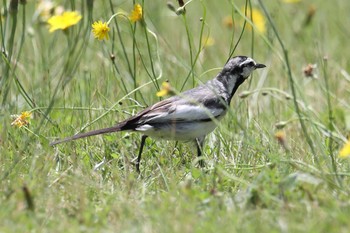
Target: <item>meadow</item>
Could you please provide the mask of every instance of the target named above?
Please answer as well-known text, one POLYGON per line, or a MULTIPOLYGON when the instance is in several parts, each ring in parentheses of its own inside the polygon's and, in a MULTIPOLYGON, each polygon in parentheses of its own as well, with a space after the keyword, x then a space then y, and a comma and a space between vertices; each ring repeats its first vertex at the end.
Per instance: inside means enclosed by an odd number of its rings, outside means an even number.
POLYGON ((231 0, 211 1, 200 0, 184 1, 125 1, 119 0, 97 1, 90 0, 48 1, 3 0, 0 4, 0 43, 1 48, 0 71, 0 194, 0 232, 348 232, 350 228, 350 157, 350 103, 350 51, 347 45, 350 35, 349 1, 259 0, 235 1, 231 0), (132 162, 137 156, 141 138, 138 133, 124 132, 87 138, 52 147, 49 142, 79 133, 110 126, 131 116, 152 104, 173 94, 199 85, 216 76, 230 56, 245 55, 268 67, 256 71, 239 89, 233 99, 228 113, 214 132, 207 136, 203 157, 206 164, 205 168, 199 168, 194 144, 179 142, 147 139, 138 175, 132 162), (94 22, 97 27, 100 31, 92 31, 94 22))

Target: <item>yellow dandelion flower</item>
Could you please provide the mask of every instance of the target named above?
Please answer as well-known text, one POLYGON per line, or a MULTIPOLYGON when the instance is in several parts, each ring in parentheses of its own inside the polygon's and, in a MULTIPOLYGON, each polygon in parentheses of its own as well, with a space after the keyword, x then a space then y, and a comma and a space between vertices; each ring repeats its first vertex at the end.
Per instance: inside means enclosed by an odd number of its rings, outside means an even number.
POLYGON ((16 118, 15 119, 11 124, 12 126, 16 126, 20 128, 23 126, 27 125, 29 124, 29 120, 31 116, 31 112, 25 111, 26 112, 22 112, 21 115, 15 115, 16 118))
POLYGON ((48 21, 47 21, 50 26, 49 32, 52 32, 56 30, 63 30, 68 28, 76 24, 81 20, 82 16, 76 11, 66 11, 68 12, 63 12, 63 14, 61 15, 55 15, 48 19, 48 21))
POLYGON ((95 38, 99 40, 103 40, 105 38, 107 41, 109 38, 108 32, 111 30, 106 22, 99 21, 92 23, 92 32, 95 38))
POLYGON ((143 14, 142 7, 140 4, 136 4, 135 3, 134 8, 131 13, 129 17, 130 21, 135 22, 136 22, 142 19, 143 14))
POLYGON ((157 96, 159 97, 163 97, 170 94, 173 94, 173 90, 169 82, 167 81, 163 82, 162 85, 161 90, 156 93, 157 96))
POLYGON ((214 45, 215 43, 215 42, 214 38, 213 38, 209 36, 210 37, 202 38, 202 43, 204 47, 209 47, 214 45))
MULTIPOLYGON (((264 16, 261 11, 253 7, 251 12, 250 9, 247 9, 247 18, 251 20, 255 27, 257 31, 263 34, 266 32, 266 20, 264 16)), ((248 23, 247 24, 247 28, 251 30, 252 30, 252 26, 248 23)), ((243 7, 242 12, 245 12, 245 10, 243 7)), ((243 22, 242 23, 243 25, 243 22)))
POLYGON ((346 158, 350 156, 350 137, 349 140, 347 142, 339 152, 339 155, 337 155, 341 158, 346 158))

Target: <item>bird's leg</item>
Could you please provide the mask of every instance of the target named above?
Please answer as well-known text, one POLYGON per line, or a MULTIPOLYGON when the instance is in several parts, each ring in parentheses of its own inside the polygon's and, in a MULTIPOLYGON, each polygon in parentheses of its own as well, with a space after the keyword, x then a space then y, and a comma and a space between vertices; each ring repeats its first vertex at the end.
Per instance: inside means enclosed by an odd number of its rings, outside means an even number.
POLYGON ((146 138, 148 137, 147 135, 143 135, 141 139, 141 141, 139 153, 135 164, 136 168, 136 170, 139 174, 140 172, 140 166, 141 156, 145 142, 146 138))
POLYGON ((199 160, 198 164, 199 162, 200 167, 204 167, 205 165, 205 163, 203 159, 201 158, 202 154, 203 147, 204 143, 205 135, 204 137, 198 138, 195 139, 195 141, 197 148, 197 155, 199 159, 199 160))

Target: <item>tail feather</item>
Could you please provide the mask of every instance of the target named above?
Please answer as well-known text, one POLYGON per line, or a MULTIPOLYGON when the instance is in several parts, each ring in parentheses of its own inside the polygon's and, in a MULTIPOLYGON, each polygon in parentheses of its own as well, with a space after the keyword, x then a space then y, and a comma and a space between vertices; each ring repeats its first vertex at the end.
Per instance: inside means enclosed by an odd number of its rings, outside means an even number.
POLYGON ((63 143, 71 141, 78 139, 92 136, 97 135, 109 133, 121 131, 122 130, 120 125, 115 126, 111 127, 110 127, 87 132, 85 133, 80 133, 73 136, 69 137, 59 140, 50 143, 51 147, 52 146, 63 143))

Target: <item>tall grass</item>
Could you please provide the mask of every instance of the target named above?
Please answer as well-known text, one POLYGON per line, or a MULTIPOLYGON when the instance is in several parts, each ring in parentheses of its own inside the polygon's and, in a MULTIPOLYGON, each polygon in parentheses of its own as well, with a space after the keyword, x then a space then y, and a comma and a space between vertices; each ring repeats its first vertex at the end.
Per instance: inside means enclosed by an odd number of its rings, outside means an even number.
POLYGON ((349 160, 338 158, 338 153, 349 135, 349 52, 345 48, 350 32, 346 26, 349 20, 346 9, 350 6, 348 1, 327 2, 323 1, 291 3, 284 1, 186 1, 172 1, 167 4, 162 1, 57 1, 54 5, 80 12, 83 20, 68 29, 49 33, 47 19, 38 9, 38 2, 28 1, 3 0, 1 5, 0 30, 1 60, 0 64, 1 122, 0 127, 1 231, 72 231, 212 232, 272 231, 295 232, 347 232, 349 225, 349 160), (267 65, 266 69, 255 73, 239 90, 226 117, 215 131, 207 137, 204 149, 205 169, 198 168, 193 144, 151 140, 147 140, 141 165, 141 177, 136 174, 132 161, 137 155, 140 139, 139 134, 121 133, 88 138, 52 148, 48 142, 84 131, 110 126, 132 115, 159 100, 156 94, 161 88, 161 83, 168 80, 176 92, 192 88, 214 77, 229 58, 236 55, 247 55, 267 65), (98 41, 92 37, 91 24, 98 20, 107 22, 114 14, 118 14, 110 22, 109 40, 98 41), (33 113, 29 124, 19 128, 11 125, 14 115, 25 111, 33 113), (136 3, 142 4, 143 19, 135 23, 130 21, 128 16, 136 3), (260 32, 253 14, 258 9, 264 17, 266 31, 260 32), (303 73, 306 67, 312 68, 307 76, 303 73))

